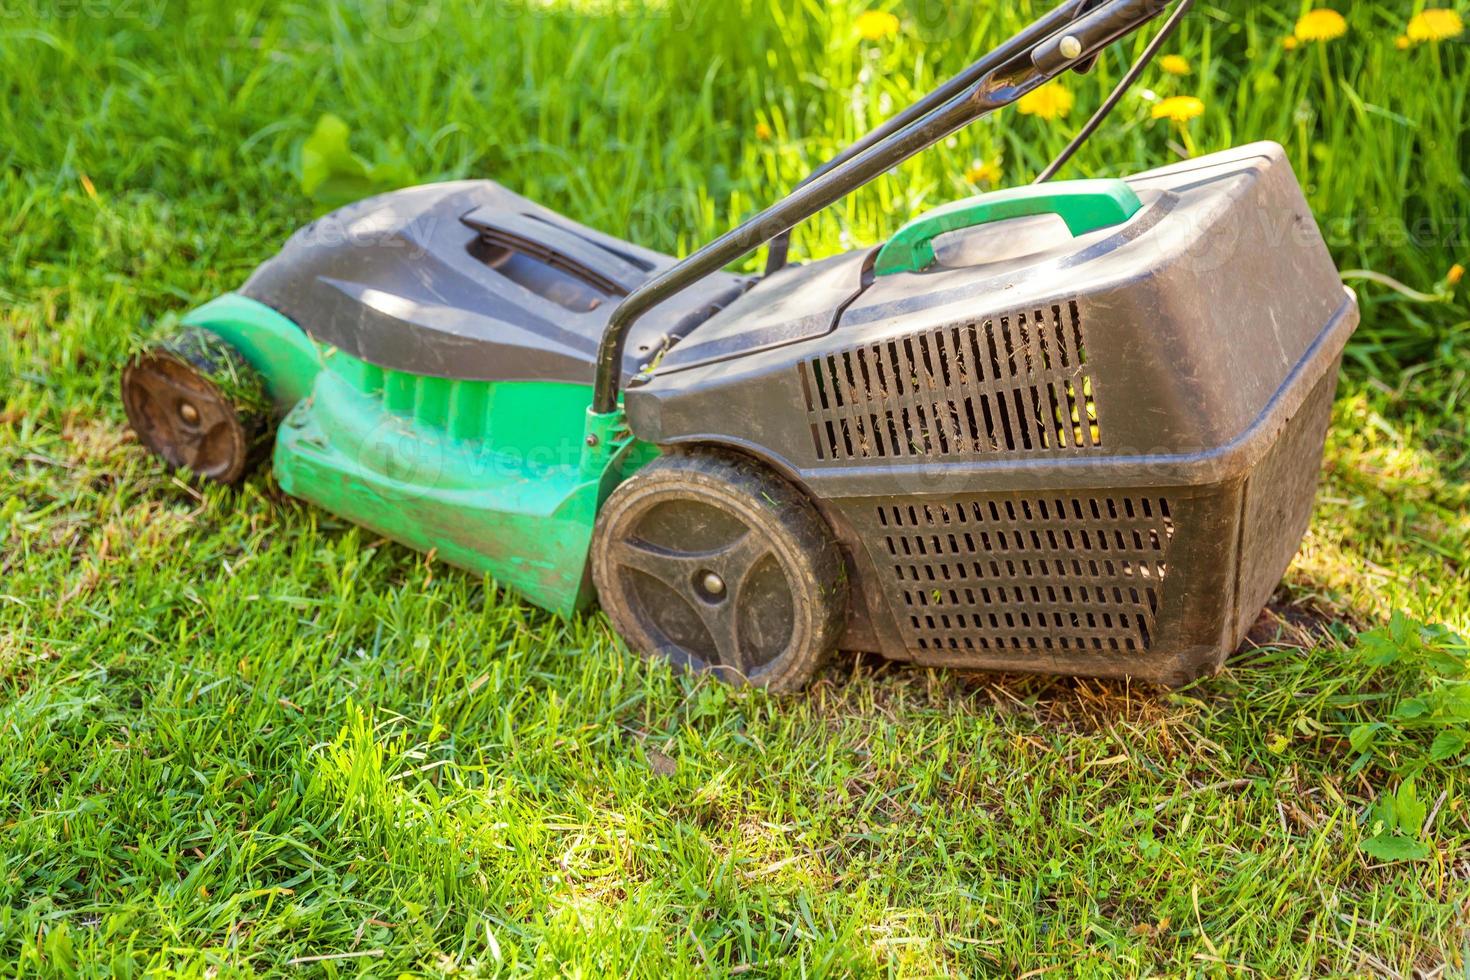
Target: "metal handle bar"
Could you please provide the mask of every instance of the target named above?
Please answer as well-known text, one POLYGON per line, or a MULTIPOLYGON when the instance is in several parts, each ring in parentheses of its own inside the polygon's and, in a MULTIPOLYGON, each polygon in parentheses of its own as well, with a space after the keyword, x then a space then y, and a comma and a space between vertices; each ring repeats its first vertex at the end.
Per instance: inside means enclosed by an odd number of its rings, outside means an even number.
POLYGON ((597 358, 592 410, 599 415, 617 410, 624 350, 630 329, 644 314, 687 287, 722 268, 976 120, 1010 104, 1162 13, 1172 0, 1111 0, 1049 35, 1038 45, 1028 46, 1010 42, 1000 48, 1012 56, 987 71, 955 97, 813 179, 788 196, 661 273, 626 297, 614 312, 603 335, 597 358), (1070 56, 1059 61, 1054 52, 1070 56))
MULTIPOLYGON (((1097 0, 1067 0, 1007 41, 972 64, 949 81, 863 136, 805 178, 799 186, 807 184, 935 110, 962 93, 987 74, 1024 51, 1030 50, 1096 4, 1097 0)), ((790 240, 790 229, 774 237, 771 241, 764 275, 769 276, 787 265, 790 240)))

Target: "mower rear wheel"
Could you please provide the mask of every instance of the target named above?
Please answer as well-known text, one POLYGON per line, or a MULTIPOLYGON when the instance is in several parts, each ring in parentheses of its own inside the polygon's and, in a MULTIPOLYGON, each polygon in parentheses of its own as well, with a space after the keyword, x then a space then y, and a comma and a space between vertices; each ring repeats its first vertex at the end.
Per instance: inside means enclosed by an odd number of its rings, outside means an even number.
POLYGON ((172 468, 185 469, 202 478, 228 486, 242 479, 268 448, 274 418, 263 379, 238 352, 212 333, 189 327, 166 340, 143 350, 130 361, 122 375, 122 398, 126 414, 141 443, 172 468))
POLYGON ((661 658, 688 670, 713 672, 723 680, 784 692, 805 687, 840 638, 847 610, 846 568, 828 526, 803 493, 756 462, 724 453, 698 452, 661 457, 632 477, 610 496, 598 519, 591 565, 602 605, 623 637, 645 656, 661 658))

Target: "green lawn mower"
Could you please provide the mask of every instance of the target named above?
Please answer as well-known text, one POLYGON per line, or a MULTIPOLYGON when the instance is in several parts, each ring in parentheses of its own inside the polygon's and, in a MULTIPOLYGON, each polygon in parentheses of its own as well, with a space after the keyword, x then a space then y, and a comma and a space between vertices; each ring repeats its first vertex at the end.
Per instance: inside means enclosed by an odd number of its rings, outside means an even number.
POLYGON ((139 354, 123 373, 123 404, 142 442, 170 465, 231 484, 269 451, 285 492, 506 586, 543 608, 571 616, 598 600, 622 635, 643 654, 775 690, 800 689, 835 648, 934 665, 1133 678, 1175 686, 1217 669, 1251 626, 1295 554, 1308 523, 1343 349, 1358 319, 1282 149, 1261 143, 1118 180, 1049 181, 1178 27, 1193 1, 1070 0, 848 149, 788 197, 681 261, 578 224, 484 179, 410 188, 351 205, 302 229, 240 288, 186 315, 184 332, 139 354), (1088 70, 1104 48, 1167 13, 1163 27, 1097 114, 1037 184, 952 203, 920 216, 883 244, 799 266, 785 259, 791 228, 910 157, 1066 72, 1088 70), (760 278, 723 270, 765 244, 770 258, 760 278))

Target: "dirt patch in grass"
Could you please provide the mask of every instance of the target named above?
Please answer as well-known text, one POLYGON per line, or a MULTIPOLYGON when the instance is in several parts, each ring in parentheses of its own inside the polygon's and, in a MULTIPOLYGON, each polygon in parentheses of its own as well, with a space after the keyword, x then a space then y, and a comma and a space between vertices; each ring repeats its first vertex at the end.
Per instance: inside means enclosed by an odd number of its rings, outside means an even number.
POLYGON ((1358 618, 1345 610, 1331 607, 1316 600, 1294 601, 1279 592, 1262 612, 1235 653, 1234 658, 1247 655, 1259 649, 1288 647, 1306 650, 1323 644, 1337 642, 1362 630, 1366 627, 1358 618))

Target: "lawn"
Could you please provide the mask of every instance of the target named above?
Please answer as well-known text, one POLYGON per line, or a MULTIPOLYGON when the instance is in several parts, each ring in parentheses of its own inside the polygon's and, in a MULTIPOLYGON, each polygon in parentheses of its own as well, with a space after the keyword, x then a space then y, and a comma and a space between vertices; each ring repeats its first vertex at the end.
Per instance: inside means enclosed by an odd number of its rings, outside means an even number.
MULTIPOLYGON (((1418 2, 1331 2, 1348 16, 1345 37, 1288 46, 1299 5, 1202 1, 1169 49, 1187 60, 1187 75, 1153 69, 1066 175, 1111 177, 1258 138, 1286 144, 1336 256, 1364 301, 1364 325, 1350 347, 1313 528, 1274 608, 1223 674, 1186 690, 910 669, 843 654, 805 697, 771 698, 648 667, 621 647, 601 615, 565 622, 283 495, 265 472, 237 491, 201 490, 160 470, 129 434, 116 389, 127 353, 190 307, 235 286, 344 183, 303 186, 300 148, 325 113, 342 118, 365 165, 353 188, 484 175, 598 227, 685 252, 791 187, 813 166, 1043 8, 1041 4, 890 3, 898 32, 862 38, 859 1, 430 0, 414 3, 17 0, 0 11, 0 691, 0 973, 7 975, 488 974, 1306 975, 1463 976, 1470 951, 1470 795, 1466 775, 1470 609, 1470 307, 1451 267, 1470 262, 1470 59, 1464 40, 1399 45, 1418 2), (1152 118, 1152 105, 1171 94, 1200 97, 1204 114, 1186 125, 1152 118)), ((924 207, 1029 179, 1095 107, 1127 65, 1125 49, 1067 85, 1077 104, 1056 121, 1010 113, 977 126, 812 221, 796 239, 802 257, 878 241, 924 207)))

